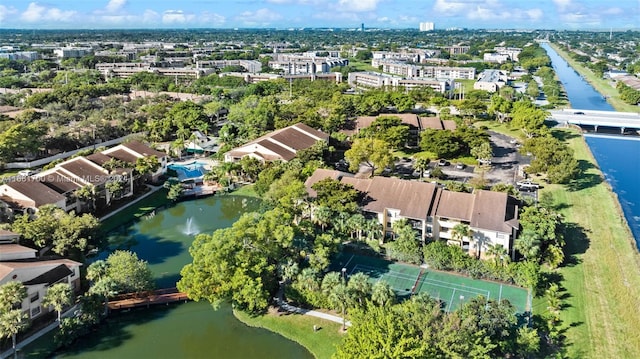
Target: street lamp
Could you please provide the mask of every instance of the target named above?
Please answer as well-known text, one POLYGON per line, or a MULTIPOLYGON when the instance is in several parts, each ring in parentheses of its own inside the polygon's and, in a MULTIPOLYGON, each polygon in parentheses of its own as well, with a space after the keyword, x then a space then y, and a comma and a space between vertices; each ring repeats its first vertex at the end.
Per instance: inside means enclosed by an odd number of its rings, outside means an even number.
POLYGON ((348 268, 344 267, 342 269, 342 277, 345 283, 346 283, 346 273, 347 269, 348 268))

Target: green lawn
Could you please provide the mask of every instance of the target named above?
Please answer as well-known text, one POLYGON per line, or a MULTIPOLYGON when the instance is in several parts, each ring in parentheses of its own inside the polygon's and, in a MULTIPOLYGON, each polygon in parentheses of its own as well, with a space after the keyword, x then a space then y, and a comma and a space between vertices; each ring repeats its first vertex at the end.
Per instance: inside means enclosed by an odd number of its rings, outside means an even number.
POLYGON ((159 207, 167 204, 170 202, 167 198, 167 190, 163 188, 155 192, 132 205, 129 206, 123 209, 118 213, 102 221, 101 226, 104 232, 108 232, 124 224, 141 217, 159 207))
POLYGON ((548 44, 562 57, 568 62, 570 66, 574 69, 583 77, 601 94, 607 97, 607 101, 618 111, 627 112, 638 112, 638 106, 631 105, 626 103, 620 99, 617 89, 611 85, 609 80, 604 79, 597 76, 589 69, 580 63, 571 58, 568 53, 553 43, 548 44))
POLYGON ((565 327, 569 353, 571 357, 582 358, 640 358, 640 310, 640 257, 615 195, 608 184, 602 180, 602 176, 583 138, 577 131, 565 130, 569 144, 586 170, 576 189, 569 189, 562 186, 550 185, 543 190, 551 194, 569 226, 566 237, 569 264, 557 270, 563 277, 562 286, 567 290, 566 307, 561 314, 565 327))
POLYGON ((253 184, 249 185, 245 185, 232 192, 235 195, 250 197, 257 198, 262 198, 255 192, 255 188, 253 184))
POLYGON ((264 328, 297 342, 306 348, 318 359, 330 359, 336 350, 336 346, 341 340, 343 336, 340 332, 341 324, 306 315, 294 314, 277 315, 275 314, 267 314, 259 316, 253 316, 241 311, 234 311, 234 315, 241 321, 249 326, 260 327, 264 328), (314 324, 321 329, 317 331, 313 330, 314 324))

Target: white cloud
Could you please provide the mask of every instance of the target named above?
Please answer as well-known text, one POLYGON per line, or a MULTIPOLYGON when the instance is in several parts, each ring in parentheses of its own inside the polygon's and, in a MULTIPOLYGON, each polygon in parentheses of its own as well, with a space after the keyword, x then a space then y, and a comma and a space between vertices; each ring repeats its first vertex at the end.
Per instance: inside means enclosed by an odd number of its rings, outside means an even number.
POLYGON ((451 0, 453 1, 445 0, 436 0, 433 6, 433 11, 439 13, 449 16, 453 16, 463 14, 467 12, 469 8, 474 6, 474 4, 481 4, 485 2, 481 0, 451 0))
POLYGON ((219 26, 223 25, 226 21, 226 18, 223 16, 215 13, 211 13, 207 11, 204 11, 199 17, 199 21, 209 26, 219 26))
POLYGON ((189 22, 194 20, 195 15, 186 13, 181 10, 166 10, 162 16, 162 22, 166 24, 180 24, 189 22))
POLYGON ((237 16, 236 20, 243 22, 246 26, 264 26, 269 25, 274 22, 283 19, 282 15, 271 10, 266 8, 263 8, 256 11, 246 11, 237 16))
POLYGON ((19 12, 17 10, 13 7, 9 7, 2 5, 0 5, 0 22, 2 22, 7 18, 19 12))
POLYGON ((359 12, 374 11, 376 10, 378 3, 382 0, 338 0, 338 10, 343 11, 359 12))
POLYGON ((58 8, 42 6, 35 2, 31 2, 28 6, 26 10, 21 14, 21 19, 26 22, 45 22, 49 21, 60 22, 66 22, 71 21, 77 12, 69 10, 65 11, 58 9, 58 8))
POLYGON ((624 10, 618 7, 611 7, 613 8, 609 8, 603 11, 603 14, 608 15, 620 15, 624 13, 624 10))
POLYGON ((142 17, 142 21, 145 23, 157 23, 160 18, 160 17, 159 13, 149 9, 148 9, 143 12, 142 17))
POLYGON ((127 0, 110 0, 104 9, 108 12, 113 13, 117 12, 123 8, 127 3, 127 0))
POLYGON ((505 4, 498 0, 436 0, 433 7, 433 11, 442 15, 450 17, 457 16, 465 17, 470 20, 474 20, 486 22, 491 21, 538 21, 542 19, 544 14, 540 8, 524 9, 505 4))
POLYGON ((559 11, 563 12, 565 11, 572 6, 572 0, 553 0, 553 1, 559 10, 559 11))

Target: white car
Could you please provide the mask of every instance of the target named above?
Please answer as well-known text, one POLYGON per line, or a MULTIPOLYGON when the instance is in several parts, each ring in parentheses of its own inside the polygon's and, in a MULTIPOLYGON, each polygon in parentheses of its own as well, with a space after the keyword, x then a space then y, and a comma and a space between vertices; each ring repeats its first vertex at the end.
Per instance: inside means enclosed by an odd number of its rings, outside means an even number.
POLYGON ((539 188, 539 184, 536 183, 531 181, 526 180, 524 181, 519 181, 515 184, 517 185, 519 189, 526 190, 536 190, 539 188))

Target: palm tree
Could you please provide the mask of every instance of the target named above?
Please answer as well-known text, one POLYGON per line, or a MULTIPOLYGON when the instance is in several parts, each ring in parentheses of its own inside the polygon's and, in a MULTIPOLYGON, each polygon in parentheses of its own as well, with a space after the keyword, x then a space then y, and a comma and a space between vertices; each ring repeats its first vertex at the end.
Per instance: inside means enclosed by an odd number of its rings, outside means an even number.
POLYGON ((351 216, 348 221, 348 224, 351 229, 352 233, 355 232, 359 241, 362 239, 362 234, 366 225, 366 219, 362 214, 358 213, 351 216))
POLYGON ((555 326, 559 320, 560 313, 562 305, 562 301, 558 284, 554 283, 545 291, 545 295, 547 300, 547 309, 551 316, 550 321, 551 326, 555 326))
POLYGON ((345 284, 344 280, 340 280, 338 284, 331 287, 326 298, 331 306, 341 311, 343 320, 342 323, 342 330, 345 331, 346 329, 346 314, 347 304, 351 301, 353 296, 351 292, 345 284))
POLYGON ((348 280, 347 287, 351 293, 353 298, 357 303, 358 305, 362 306, 366 298, 370 296, 372 290, 372 286, 369 280, 369 276, 361 272, 359 272, 352 275, 348 280))
POLYGON ((14 356, 14 358, 17 358, 16 343, 16 335, 29 324, 25 321, 26 315, 19 309, 15 309, 13 310, 5 311, 0 314, 0 337, 12 338, 12 345, 14 356))
POLYGON ((527 259, 533 259, 537 261, 540 253, 540 248, 541 240, 539 234, 534 231, 529 229, 524 229, 520 234, 516 240, 514 244, 515 249, 523 255, 527 259))
POLYGON ((27 297, 27 290, 25 286, 20 282, 14 281, 10 281, 1 286, 0 287, 0 312, 10 311, 14 305, 19 304, 27 297))
POLYGON ((371 297, 372 301, 380 306, 384 306, 393 303, 395 299, 395 293, 392 289, 388 282, 383 280, 379 280, 373 285, 372 290, 371 297))
POLYGON ((315 223, 321 226, 322 232, 324 232, 327 224, 329 224, 332 216, 332 210, 325 206, 319 206, 314 209, 313 214, 313 219, 315 223))
POLYGON ((490 244, 487 249, 486 254, 493 258, 494 263, 497 267, 504 266, 504 264, 509 262, 510 260, 507 249, 503 246, 499 244, 490 244))
POLYGON ((51 306, 57 313, 57 318, 60 328, 61 326, 61 312, 64 307, 72 303, 72 293, 71 286, 67 283, 58 283, 51 286, 47 291, 43 299, 42 304, 44 306, 51 306))
POLYGON ((473 233, 471 229, 468 225, 461 223, 455 225, 452 229, 452 239, 460 243, 460 247, 462 247, 464 239, 470 237, 473 233))
POLYGON ((366 223, 364 229, 366 233, 368 239, 372 241, 379 237, 380 240, 380 244, 382 244, 382 240, 384 236, 382 234, 382 226, 377 219, 373 218, 375 219, 369 219, 366 223))
POLYGON ((303 288, 308 291, 314 291, 319 289, 318 282, 318 277, 316 272, 311 268, 305 268, 300 273, 297 278, 299 285, 303 288))
POLYGON ((420 178, 422 178, 424 173, 428 168, 429 170, 430 159, 425 157, 421 157, 417 158, 415 163, 414 168, 420 172, 420 178))

